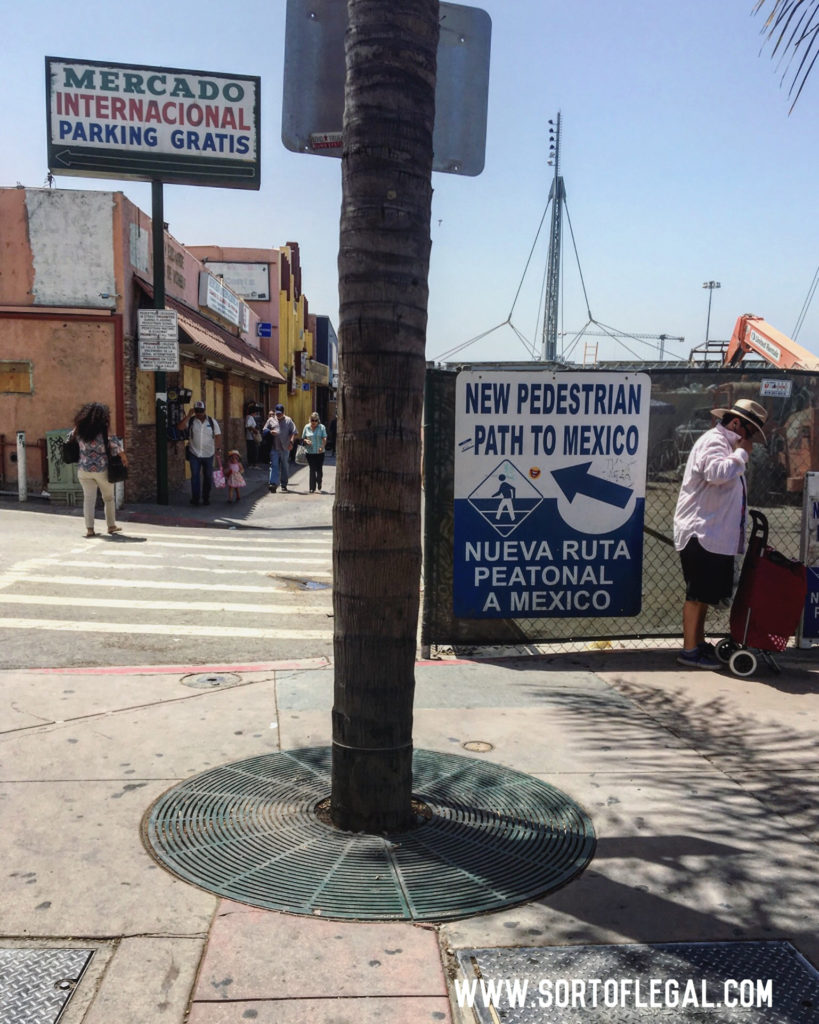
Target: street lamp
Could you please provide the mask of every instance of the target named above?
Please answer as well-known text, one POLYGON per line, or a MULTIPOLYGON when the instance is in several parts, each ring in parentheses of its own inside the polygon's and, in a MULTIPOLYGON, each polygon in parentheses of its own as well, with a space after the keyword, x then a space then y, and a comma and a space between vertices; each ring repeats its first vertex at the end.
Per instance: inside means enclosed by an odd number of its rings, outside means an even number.
POLYGON ((713 280, 702 283, 702 287, 709 290, 708 311, 705 337, 706 346, 708 344, 710 325, 711 305, 713 290, 721 287, 721 283, 713 280))

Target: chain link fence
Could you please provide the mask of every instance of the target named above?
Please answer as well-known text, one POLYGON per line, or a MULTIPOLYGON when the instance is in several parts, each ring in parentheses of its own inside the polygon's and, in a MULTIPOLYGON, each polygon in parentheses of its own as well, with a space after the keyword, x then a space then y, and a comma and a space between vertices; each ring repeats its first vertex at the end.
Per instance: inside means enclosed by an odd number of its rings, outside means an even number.
MULTIPOLYGON (((800 557, 800 547, 804 473, 819 469, 819 375, 801 371, 780 371, 770 367, 697 369, 685 365, 618 363, 596 368, 596 372, 645 372, 651 376, 651 408, 648 440, 641 612, 624 618, 568 618, 462 619, 453 615, 453 528, 455 421, 455 383, 458 369, 503 370, 533 369, 531 364, 477 364, 466 367, 428 367, 426 381, 424 436, 425 534, 424 587, 421 639, 423 647, 464 645, 499 646, 541 644, 572 645, 580 641, 632 639, 680 638, 684 588, 678 555, 673 546, 673 514, 686 461, 694 441, 712 425, 711 408, 732 406, 739 398, 753 399, 767 408, 766 444, 756 444, 747 469, 748 506, 763 510, 770 523, 769 543, 791 559, 800 557), (781 397, 762 395, 763 391, 782 391, 781 397)), ((728 610, 709 613, 709 633, 728 633, 728 610)))

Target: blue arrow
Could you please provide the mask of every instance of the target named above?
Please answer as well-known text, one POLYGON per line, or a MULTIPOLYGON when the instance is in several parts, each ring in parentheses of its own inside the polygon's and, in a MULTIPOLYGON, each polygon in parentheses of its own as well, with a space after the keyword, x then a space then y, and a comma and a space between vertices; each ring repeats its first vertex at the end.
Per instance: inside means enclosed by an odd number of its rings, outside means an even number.
POLYGON ((591 461, 552 471, 552 475, 569 501, 573 501, 578 493, 620 508, 625 508, 633 493, 631 489, 589 474, 591 461))

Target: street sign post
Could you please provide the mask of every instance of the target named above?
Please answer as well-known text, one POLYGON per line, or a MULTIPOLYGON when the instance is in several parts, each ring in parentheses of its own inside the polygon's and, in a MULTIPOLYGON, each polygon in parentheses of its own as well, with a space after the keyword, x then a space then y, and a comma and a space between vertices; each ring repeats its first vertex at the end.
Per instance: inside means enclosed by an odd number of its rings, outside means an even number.
MULTIPOLYGON (((165 311, 164 183, 170 183, 252 189, 260 189, 260 77, 54 57, 45 57, 47 114, 48 168, 54 175, 151 181, 154 308, 159 312, 165 311)), ((154 360, 157 501, 168 504, 166 374, 171 353, 159 338, 163 348, 147 343, 144 353, 146 364, 154 360)))
MULTIPOLYGON (((316 155, 341 157, 345 72, 344 40, 347 14, 345 0, 287 0, 282 131, 283 144, 291 151, 316 155)), ((491 21, 488 13, 478 8, 444 2, 440 4, 440 32, 437 54, 436 101, 433 143, 433 170, 474 176, 482 172, 485 160, 491 21)))
POLYGON ((175 310, 159 309, 139 309, 138 314, 138 348, 139 370, 150 371, 179 372, 178 317, 175 310))
POLYGON ((650 392, 650 376, 639 373, 557 373, 535 369, 528 371, 463 371, 456 382, 454 529, 454 614, 462 618, 603 617, 636 615, 641 607, 642 546, 650 392))

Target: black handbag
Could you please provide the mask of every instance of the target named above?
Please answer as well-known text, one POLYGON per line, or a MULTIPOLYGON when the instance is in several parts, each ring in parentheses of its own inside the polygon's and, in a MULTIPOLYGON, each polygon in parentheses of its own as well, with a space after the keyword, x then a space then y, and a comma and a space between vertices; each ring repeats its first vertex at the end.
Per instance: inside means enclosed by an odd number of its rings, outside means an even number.
POLYGON ((62 451, 62 461, 66 464, 74 464, 79 462, 80 452, 78 439, 74 435, 71 435, 64 441, 62 451))
POLYGON ((108 464, 107 473, 109 482, 114 483, 124 481, 127 477, 127 467, 120 454, 111 454, 108 437, 106 432, 104 436, 108 464))

